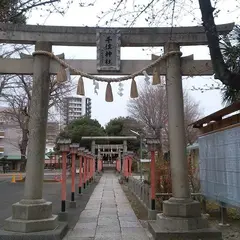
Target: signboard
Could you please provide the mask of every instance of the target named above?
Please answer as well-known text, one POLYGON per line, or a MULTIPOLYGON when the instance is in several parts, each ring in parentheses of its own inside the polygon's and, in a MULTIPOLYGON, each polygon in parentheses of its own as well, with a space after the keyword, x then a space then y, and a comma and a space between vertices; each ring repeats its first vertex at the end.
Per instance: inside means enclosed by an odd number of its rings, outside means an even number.
POLYGON ((113 29, 100 29, 98 30, 97 31, 97 39, 96 43, 97 47, 97 70, 100 71, 120 71, 120 54, 121 40, 121 36, 119 30, 113 29))
POLYGON ((219 132, 217 132, 203 136, 199 138, 199 164, 200 176, 201 188, 203 195, 211 199, 230 205, 240 207, 240 127, 234 127, 236 128, 229 129, 219 132))

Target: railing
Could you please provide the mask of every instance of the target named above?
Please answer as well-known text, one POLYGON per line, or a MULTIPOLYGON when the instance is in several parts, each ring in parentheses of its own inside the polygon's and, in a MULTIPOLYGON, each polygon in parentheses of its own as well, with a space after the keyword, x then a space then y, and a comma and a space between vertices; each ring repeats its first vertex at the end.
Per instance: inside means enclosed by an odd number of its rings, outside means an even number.
MULTIPOLYGON (((151 189, 149 185, 144 183, 139 180, 129 176, 128 181, 128 187, 131 192, 137 197, 147 210, 150 206, 150 189, 151 189)), ((191 196, 194 200, 198 200, 201 204, 202 213, 205 214, 207 213, 206 200, 206 198, 200 193, 191 193, 191 196)), ((219 202, 218 204, 220 209, 220 223, 218 223, 222 226, 227 226, 227 210, 226 206, 222 206, 219 202)), ((162 205, 164 200, 166 200, 172 196, 172 193, 156 193, 156 198, 161 201, 159 201, 160 205, 158 210, 162 211, 162 205)))
MULTIPOLYGON (((142 203, 146 208, 149 208, 150 206, 150 189, 151 189, 149 185, 136 179, 132 177, 129 177, 128 182, 128 186, 129 188, 132 192, 142 203)), ((201 193, 191 193, 192 198, 195 199, 201 197, 202 211, 204 213, 206 213, 206 202, 204 198, 201 193)), ((167 197, 171 197, 172 195, 172 193, 156 193, 156 198, 167 197)), ((160 201, 160 210, 162 210, 162 201, 160 201)))
POLYGON ((150 187, 149 185, 142 182, 132 177, 129 177, 128 180, 128 186, 129 188, 132 192, 142 203, 146 208, 149 208, 150 200, 150 187))

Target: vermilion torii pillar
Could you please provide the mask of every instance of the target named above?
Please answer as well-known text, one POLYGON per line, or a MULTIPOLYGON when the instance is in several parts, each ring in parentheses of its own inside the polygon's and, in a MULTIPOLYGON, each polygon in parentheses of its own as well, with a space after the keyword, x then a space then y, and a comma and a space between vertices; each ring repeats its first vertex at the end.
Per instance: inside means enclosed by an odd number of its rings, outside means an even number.
POLYGON ((92 174, 91 179, 92 177, 92 183, 94 179, 95 167, 95 156, 96 155, 92 154, 92 174))
POLYGON ((79 179, 78 190, 79 194, 82 194, 83 188, 83 175, 82 171, 83 167, 83 158, 84 160, 83 154, 84 148, 79 148, 78 154, 79 160, 79 179))
POLYGON ((83 188, 86 189, 87 185, 86 187, 87 179, 87 160, 86 151, 84 151, 83 154, 83 160, 84 158, 83 163, 83 188))
POLYGON ((156 188, 155 183, 156 179, 155 176, 156 168, 155 157, 155 153, 159 147, 159 146, 161 143, 160 139, 154 138, 146 138, 146 143, 148 147, 148 151, 149 151, 151 155, 150 172, 151 179, 150 198, 150 204, 148 212, 148 219, 151 220, 155 220, 156 218, 156 206, 155 202, 156 196, 156 188))
POLYGON ((122 167, 123 165, 122 169, 122 173, 125 178, 126 178, 127 172, 126 166, 127 168, 126 159, 127 155, 125 153, 123 156, 123 163, 122 167))
POLYGON ((58 142, 59 147, 62 154, 62 173, 61 192, 61 211, 59 214, 59 220, 62 221, 67 221, 68 213, 67 215, 66 208, 66 187, 67 169, 67 154, 70 150, 70 146, 71 140, 69 139, 59 139, 58 142))
POLYGON ((103 166, 103 162, 102 157, 103 156, 99 155, 98 160, 98 169, 99 173, 102 172, 103 166))
POLYGON ((89 151, 87 151, 87 156, 86 154, 87 159, 86 157, 87 161, 87 165, 86 163, 87 170, 86 172, 87 174, 87 187, 89 185, 90 177, 90 158, 89 151))
POLYGON ((71 201, 69 203, 69 207, 72 208, 76 208, 75 193, 75 183, 76 167, 76 155, 78 151, 79 146, 80 145, 76 143, 72 143, 70 146, 70 151, 72 158, 71 175, 71 201))
POLYGON ((127 152, 128 156, 128 165, 127 163, 128 169, 128 176, 129 178, 132 174, 132 166, 133 156, 133 152, 131 151, 129 151, 127 152))
POLYGON ((85 150, 86 164, 86 185, 85 183, 86 187, 89 185, 90 175, 90 152, 87 150, 85 150))
POLYGON ((129 159, 129 176, 132 176, 132 156, 130 156, 129 159))
POLYGON ((92 181, 93 171, 93 158, 92 154, 89 154, 89 183, 93 182, 92 181))

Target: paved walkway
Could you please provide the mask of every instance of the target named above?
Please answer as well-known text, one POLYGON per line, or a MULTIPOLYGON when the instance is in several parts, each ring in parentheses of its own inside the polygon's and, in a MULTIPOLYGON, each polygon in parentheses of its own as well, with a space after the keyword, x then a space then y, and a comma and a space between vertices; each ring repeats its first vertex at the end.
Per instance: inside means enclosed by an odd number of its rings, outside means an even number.
POLYGON ((71 230, 63 240, 150 240, 146 233, 144 229, 138 220, 130 205, 130 204, 123 191, 119 183, 117 178, 114 174, 110 173, 104 173, 99 183, 96 187, 85 209, 81 214, 78 222, 72 231, 71 230))

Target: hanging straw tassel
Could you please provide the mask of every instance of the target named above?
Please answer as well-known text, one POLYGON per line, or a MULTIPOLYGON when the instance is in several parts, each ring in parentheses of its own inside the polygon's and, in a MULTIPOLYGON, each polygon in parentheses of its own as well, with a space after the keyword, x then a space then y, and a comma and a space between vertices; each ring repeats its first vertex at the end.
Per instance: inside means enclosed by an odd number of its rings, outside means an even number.
POLYGON ((153 75, 152 85, 156 85, 161 83, 160 75, 159 71, 159 67, 157 65, 155 68, 154 66, 153 75))
POLYGON ((112 88, 110 82, 108 82, 106 89, 105 101, 108 102, 113 102, 113 97, 112 88))
POLYGON ((138 97, 138 93, 137 86, 136 82, 134 78, 132 78, 131 88, 130 93, 130 97, 133 98, 137 98, 138 97))
POLYGON ((64 67, 61 67, 60 71, 57 73, 57 75, 56 79, 57 83, 61 84, 62 83, 66 82, 68 78, 66 71, 64 67))
POLYGON ((77 95, 80 95, 85 96, 84 82, 82 77, 81 75, 78 81, 77 90, 77 95))

